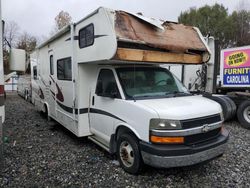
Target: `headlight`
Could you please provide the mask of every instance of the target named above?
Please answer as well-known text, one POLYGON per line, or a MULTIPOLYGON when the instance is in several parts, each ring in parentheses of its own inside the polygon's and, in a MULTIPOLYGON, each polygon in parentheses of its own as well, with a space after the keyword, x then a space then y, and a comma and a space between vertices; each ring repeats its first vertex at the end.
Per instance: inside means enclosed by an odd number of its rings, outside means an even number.
POLYGON ((159 119, 151 119, 150 122, 150 130, 154 129, 161 130, 174 130, 183 128, 181 126, 181 125, 180 121, 176 120, 159 119))

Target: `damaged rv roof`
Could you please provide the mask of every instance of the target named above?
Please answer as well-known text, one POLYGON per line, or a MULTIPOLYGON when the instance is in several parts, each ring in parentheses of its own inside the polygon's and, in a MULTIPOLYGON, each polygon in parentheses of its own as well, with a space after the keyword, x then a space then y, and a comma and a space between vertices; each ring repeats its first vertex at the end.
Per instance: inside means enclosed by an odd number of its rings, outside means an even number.
MULTIPOLYGON (((141 61, 169 63, 191 63, 197 64, 207 62, 210 57, 210 51, 203 37, 198 28, 181 24, 145 17, 141 14, 134 14, 118 10, 113 10, 101 7, 100 8, 88 15, 78 22, 72 25, 77 25, 97 14, 101 12, 106 12, 106 15, 110 17, 111 22, 107 22, 106 24, 111 23, 110 27, 114 30, 115 37, 117 41, 117 51, 115 55, 112 59, 134 61, 141 61), (129 50, 134 49, 134 52, 129 50)), ((64 34, 70 31, 71 27, 68 25, 44 43, 37 48, 40 48, 55 40, 64 34)))
POLYGON ((140 15, 132 14, 122 11, 116 11, 115 28, 116 34, 119 40, 123 41, 127 41, 144 44, 154 48, 158 48, 169 51, 182 52, 190 52, 190 53, 199 51, 201 53, 207 51, 207 47, 202 40, 196 28, 189 26, 184 26, 186 25, 171 22, 152 19, 144 17, 140 15))
MULTIPOLYGON (((206 43, 203 37, 198 28, 190 26, 186 26, 182 24, 154 19, 145 17, 140 14, 133 14, 122 11, 115 11, 115 32, 117 37, 118 43, 118 47, 123 47, 125 45, 123 43, 119 46, 119 41, 133 44, 138 47, 138 44, 141 44, 142 49, 147 49, 160 51, 164 52, 172 52, 180 54, 180 52, 184 56, 177 56, 172 54, 172 59, 170 56, 170 53, 168 53, 168 59, 164 58, 157 60, 164 62, 197 63, 208 62, 210 57, 210 53, 206 43), (187 54, 197 55, 191 57, 187 54)), ((147 54, 146 55, 143 51, 142 55, 144 59, 138 59, 144 62, 148 60, 144 58, 147 54)), ((166 57, 166 53, 157 53, 156 56, 164 56, 166 57)), ((130 56, 138 55, 137 52, 130 56)), ((133 48, 133 45, 130 45, 130 48, 133 48)), ((149 61, 155 61, 153 59, 149 61)), ((117 54, 119 55, 119 50, 117 54)))

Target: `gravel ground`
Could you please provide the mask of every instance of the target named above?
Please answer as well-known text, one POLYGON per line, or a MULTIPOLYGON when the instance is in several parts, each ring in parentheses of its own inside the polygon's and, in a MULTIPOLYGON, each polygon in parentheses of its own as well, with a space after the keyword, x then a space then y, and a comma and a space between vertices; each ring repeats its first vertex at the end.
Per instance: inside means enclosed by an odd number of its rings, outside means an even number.
POLYGON ((158 169, 147 167, 141 175, 135 176, 125 173, 119 166, 116 160, 106 152, 87 139, 79 139, 61 126, 55 123, 48 123, 35 109, 33 105, 25 101, 17 95, 8 95, 6 103, 6 121, 4 127, 5 136, 8 138, 4 146, 5 165, 0 181, 0 187, 154 187, 152 188, 161 187, 250 187, 250 130, 245 130, 235 121, 225 123, 225 127, 230 131, 230 135, 229 148, 222 157, 205 164, 188 167, 167 169, 158 169))

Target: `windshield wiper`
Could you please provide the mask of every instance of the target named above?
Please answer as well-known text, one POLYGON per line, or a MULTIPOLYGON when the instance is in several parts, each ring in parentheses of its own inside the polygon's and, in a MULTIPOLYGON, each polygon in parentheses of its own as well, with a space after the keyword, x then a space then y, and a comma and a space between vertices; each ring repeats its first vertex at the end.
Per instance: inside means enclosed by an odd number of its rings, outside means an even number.
POLYGON ((173 91, 175 92, 170 92, 172 93, 168 92, 167 91, 166 95, 173 95, 174 97, 179 96, 189 96, 192 94, 181 91, 173 91))
POLYGON ((134 96, 132 96, 132 98, 134 101, 135 103, 136 101, 136 100, 134 96))

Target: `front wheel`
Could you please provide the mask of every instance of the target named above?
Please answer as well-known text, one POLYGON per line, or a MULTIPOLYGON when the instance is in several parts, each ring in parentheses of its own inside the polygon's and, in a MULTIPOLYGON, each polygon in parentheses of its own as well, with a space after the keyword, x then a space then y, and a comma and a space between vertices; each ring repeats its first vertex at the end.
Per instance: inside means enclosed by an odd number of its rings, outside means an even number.
POLYGON ((143 162, 141 156, 141 155, 136 137, 129 134, 124 134, 119 137, 117 143, 117 153, 119 162, 122 168, 127 172, 131 174, 137 174, 141 171, 143 166, 143 162))
POLYGON ((25 92, 25 100, 28 101, 28 92, 25 92))
POLYGON ((237 112, 237 116, 240 123, 244 128, 250 129, 250 100, 245 100, 247 101, 243 101, 239 106, 237 112))

